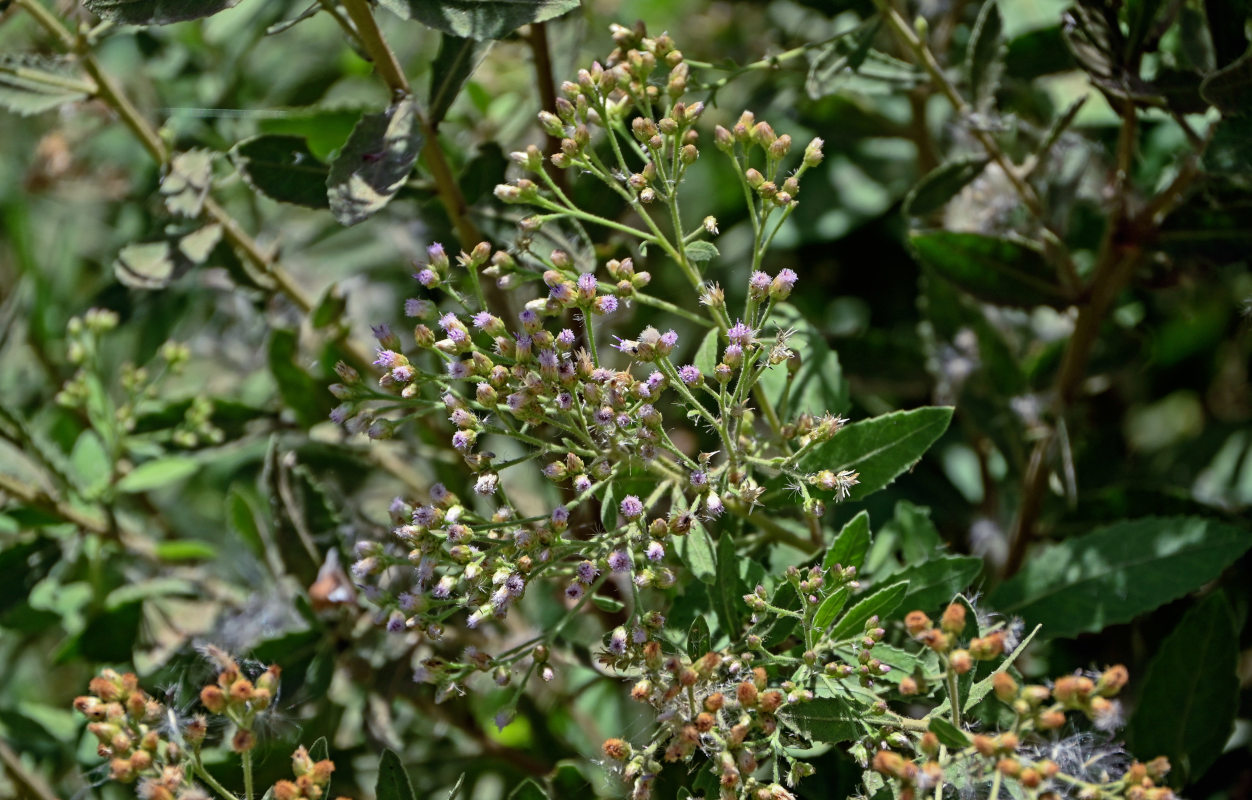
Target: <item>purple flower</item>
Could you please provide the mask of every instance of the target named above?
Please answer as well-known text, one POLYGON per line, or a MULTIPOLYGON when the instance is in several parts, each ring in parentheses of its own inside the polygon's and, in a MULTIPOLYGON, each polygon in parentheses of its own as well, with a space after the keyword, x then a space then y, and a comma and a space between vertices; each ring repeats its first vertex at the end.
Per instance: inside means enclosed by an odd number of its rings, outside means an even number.
POLYGON ((607 562, 610 569, 615 572, 621 572, 628 571, 631 566, 631 559, 627 552, 622 550, 615 550, 608 555, 607 562))
POLYGON ((433 503, 440 504, 449 498, 450 494, 445 485, 439 482, 431 486, 430 491, 430 496, 433 503))
POLYGON ((605 406, 597 409, 594 415, 596 424, 602 427, 608 427, 612 425, 616 416, 610 407, 605 406))
POLYGON ((569 511, 563 506, 557 506, 551 513, 551 519, 554 524, 566 524, 569 519, 569 511))
POLYGON ((517 573, 511 573, 505 582, 504 587, 509 596, 515 598, 521 596, 525 588, 525 582, 521 575, 517 573))
POLYGON ((428 246, 427 251, 428 258, 432 263, 439 264, 446 264, 448 260, 444 249, 442 243, 434 243, 428 246))
POLYGON ((438 582, 432 590, 432 595, 437 599, 448 599, 455 584, 455 579, 450 575, 444 575, 438 582))
POLYGON ((400 355, 394 351, 380 348, 377 353, 378 357, 373 364, 384 369, 392 369, 397 363, 400 355))
POLYGON ((375 338, 381 342, 382 341, 390 338, 394 335, 390 327, 387 323, 381 323, 381 324, 371 326, 372 333, 375 338))
POLYGON ((558 365, 558 356, 555 350, 549 349, 544 349, 539 352, 537 358, 540 368, 543 369, 554 370, 558 365))
POLYGON ((460 428, 471 427, 478 421, 473 413, 467 409, 463 408, 455 408, 448 419, 460 428))
POLYGON ((515 359, 518 361, 523 361, 530 358, 533 340, 528 334, 518 334, 516 337, 515 359))
POLYGON ((792 269, 784 268, 775 277, 773 283, 775 289, 782 289, 789 293, 794 287, 798 280, 798 276, 792 269))
POLYGON ((572 406, 573 398, 570 392, 563 391, 556 395, 554 401, 558 408, 562 410, 569 410, 572 406))
POLYGON ((400 633, 404 632, 406 619, 404 614, 398 610, 392 612, 388 619, 386 626, 389 633, 400 633))
POLYGON ((539 327, 539 315, 532 309, 527 308, 522 310, 518 316, 519 320, 525 329, 530 330, 539 327))
POLYGON ((585 594, 585 589, 581 583, 573 582, 566 587, 564 594, 567 599, 573 601, 579 600, 585 594))
POLYGON ((591 377, 593 381, 600 383, 604 383, 610 380, 614 375, 614 371, 601 367, 593 370, 591 377))
POLYGON ((405 301, 405 315, 408 317, 421 317, 426 315, 431 310, 431 304, 427 301, 415 298, 410 298, 405 301))
POLYGON ((629 495, 620 502, 620 510, 623 516, 629 519, 635 519, 641 516, 644 511, 644 506, 640 498, 634 495, 629 495))
POLYGON ((415 279, 422 285, 427 288, 433 288, 439 285, 439 276, 433 269, 427 268, 423 268, 414 275, 415 279))
POLYGON ((627 633, 624 628, 618 627, 612 632, 608 646, 608 650, 615 655, 621 656, 625 653, 627 642, 627 633))
POLYGON ((576 341, 575 335, 571 329, 565 328, 558 333, 555 338, 557 345, 564 349, 572 348, 576 341))
POLYGON ((646 550, 646 556, 650 561, 657 562, 662 560, 665 555, 665 549, 662 543, 654 540, 650 542, 646 550))
POLYGON ((588 560, 584 560, 577 565, 577 579, 584 584, 590 584, 598 573, 594 563, 588 560))
POLYGON ((403 592, 397 596, 397 601, 402 611, 411 611, 416 607, 417 598, 415 595, 409 592, 403 592))
POLYGON ((617 298, 611 295, 603 295, 596 298, 592 305, 592 309, 595 313, 602 314, 610 314, 615 312, 618 307, 618 303, 617 298))
POLYGON ((662 348, 671 350, 678 344, 678 334, 672 328, 661 335, 658 341, 662 348))
POLYGON ((752 273, 749 282, 749 294, 754 298, 761 299, 768 293, 772 279, 765 273, 761 271, 756 271, 752 273))
POLYGON ((406 383, 412 381, 416 374, 415 370, 410 365, 400 365, 393 368, 391 372, 391 378, 397 382, 406 383))
POLYGON ((576 368, 572 362, 564 361, 558 365, 557 375, 562 382, 567 382, 573 379, 576 374, 576 368))
POLYGON ((720 496, 715 492, 710 492, 707 496, 705 508, 709 518, 717 518, 724 510, 724 505, 720 496))
POLYGON ((469 377, 470 373, 468 362, 462 361, 452 361, 447 363, 447 371, 450 377, 454 379, 464 379, 469 377))
POLYGON ((590 489, 592 485, 590 478, 584 474, 580 474, 575 476, 572 483, 574 490, 580 494, 590 489))
POLYGON ((678 371, 679 377, 683 383, 689 386, 696 385, 702 380, 702 376, 700 370, 693 365, 688 364, 680 367, 678 371))
POLYGON ((659 388, 663 386, 666 380, 664 374, 658 371, 653 371, 647 378, 645 383, 651 393, 655 393, 659 388))
POLYGON ((590 273, 584 273, 579 276, 577 283, 579 291, 586 297, 590 297, 595 294, 597 287, 597 280, 594 274, 590 273))
POLYGON ((496 318, 490 312, 484 311, 480 311, 472 316, 472 323, 476 329, 485 329, 491 325, 496 318))
POLYGON ((726 347, 723 356, 723 362, 732 367, 737 367, 742 363, 744 354, 742 345, 732 343, 726 347))
POLYGON ((471 448, 476 438, 472 431, 461 430, 454 433, 451 439, 452 444, 455 449, 463 451, 471 448))
POLYGON ((478 495, 487 496, 494 494, 497 488, 498 480, 498 476, 494 473, 484 473, 477 478, 475 485, 474 490, 478 495))
POLYGON ((509 394, 506 398, 506 404, 512 412, 517 413, 525 404, 527 399, 525 394, 519 392, 509 394))
POLYGON ((708 482, 707 474, 701 470, 695 470, 690 473, 689 480, 691 486, 697 489, 705 487, 708 482))
POLYGON ((453 328, 460 327, 461 325, 460 321, 454 313, 448 312, 441 316, 438 321, 439 326, 444 330, 448 331, 453 328))
POLYGON ((550 288, 549 295, 551 300, 560 304, 564 305, 573 301, 575 297, 574 291, 568 283, 558 283, 550 288))
POLYGON ((631 636, 633 643, 638 644, 644 644, 647 640, 647 632, 641 627, 637 626, 632 629, 631 636))
POLYGON ((617 414, 616 421, 616 425, 620 428, 626 428, 630 426, 632 421, 630 415, 624 412, 617 414))
POLYGON ((741 321, 737 321, 735 325, 731 327, 727 333, 730 342, 745 347, 752 344, 755 336, 756 331, 750 328, 741 321))
POLYGON ((341 425, 346 421, 352 410, 352 406, 348 404, 344 404, 332 409, 329 415, 330 420, 337 425, 341 425))

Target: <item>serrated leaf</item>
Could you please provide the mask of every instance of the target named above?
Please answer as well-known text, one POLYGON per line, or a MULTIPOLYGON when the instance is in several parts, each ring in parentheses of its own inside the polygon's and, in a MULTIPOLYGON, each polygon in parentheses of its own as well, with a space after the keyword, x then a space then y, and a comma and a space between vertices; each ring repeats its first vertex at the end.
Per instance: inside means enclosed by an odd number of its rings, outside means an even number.
POLYGON ((969 737, 952 723, 941 717, 932 717, 929 723, 928 730, 936 735, 941 744, 955 750, 962 750, 969 745, 969 737))
POLYGON ((967 50, 966 71, 973 106, 980 111, 987 111, 994 102, 994 96, 1004 69, 1004 47, 1002 38, 1003 24, 996 0, 986 0, 975 23, 967 50))
POLYGON ((160 25, 207 17, 234 6, 240 0, 84 0, 84 6, 103 19, 119 24, 140 25, 160 25))
POLYGON ((848 425, 801 459, 801 468, 806 471, 829 470, 835 471, 852 470, 858 472, 860 483, 852 488, 849 498, 858 500, 887 485, 916 462, 947 428, 953 412, 951 407, 924 407, 918 409, 890 413, 848 425))
POLYGON ((195 217, 199 215, 211 184, 213 153, 207 150, 198 149, 175 154, 166 168, 159 190, 168 211, 172 214, 185 217, 195 217))
POLYGON ((862 565, 869 548, 871 535, 868 511, 862 510, 840 530, 826 552, 823 561, 823 568, 828 570, 837 564, 845 568, 850 566, 859 569, 862 565))
POLYGON ((1232 63, 1206 77, 1201 84, 1200 93, 1203 98, 1222 111, 1223 115, 1236 116, 1247 115, 1252 109, 1252 49, 1249 49, 1245 54, 1232 63))
POLYGON ((866 622, 873 616, 877 615, 881 622, 900 605, 909 587, 908 581, 900 581, 875 590, 859 601, 846 612, 830 630, 826 637, 836 641, 863 633, 866 622))
POLYGON ((441 0, 437 3, 426 0, 379 0, 382 6, 403 18, 417 21, 449 35, 480 40, 503 38, 516 29, 530 23, 546 21, 566 13, 579 6, 579 0, 441 0))
POLYGON ((166 456, 145 462, 134 469, 116 483, 117 490, 126 493, 134 493, 150 491, 187 478, 199 469, 199 462, 192 458, 184 456, 166 456))
POLYGON ((998 305, 1029 307, 1044 305, 1060 308, 1068 305, 1055 268, 1049 264, 1041 250, 1023 241, 968 232, 934 231, 910 235, 910 242, 919 262, 979 300, 998 305))
POLYGON ((860 734, 859 715, 854 707, 843 698, 819 697, 806 702, 786 705, 777 713, 783 724, 814 742, 836 743, 857 738, 860 734))
POLYGON ((956 595, 966 589, 981 571, 983 564, 982 558, 952 555, 927 560, 891 574, 887 580, 908 580, 910 589, 901 602, 908 610, 919 609, 927 611, 949 602, 956 595))
POLYGON ((991 159, 984 157, 959 158, 942 165, 924 176, 906 197, 901 212, 907 217, 914 216, 919 217, 926 216, 940 209, 966 186, 979 176, 991 159))
POLYGON ((1167 755, 1174 770, 1169 777, 1177 788, 1199 780, 1218 757, 1229 737, 1239 706, 1239 681, 1238 677, 1239 633, 1224 594, 1216 591, 1191 608, 1161 645, 1149 665, 1139 691, 1138 705, 1126 731, 1126 740, 1133 753, 1144 759, 1167 755))
POLYGON ((1152 517, 1115 523, 1088 534, 1067 539, 1031 557, 1022 571, 993 591, 987 602, 999 611, 1023 617, 1029 624, 1043 624, 1046 637, 1066 637, 1100 630, 1109 625, 1123 623, 1204 585, 1252 546, 1252 535, 1242 528, 1201 517, 1152 517))
POLYGON ((719 252, 715 245, 710 242, 704 241, 695 241, 685 245, 685 251, 687 258, 690 262, 698 264, 707 262, 718 256, 719 252))
POLYGON ((713 543, 703 525, 696 522, 685 536, 678 537, 675 542, 675 549, 684 564, 694 577, 705 583, 712 584, 716 579, 716 561, 713 543))
POLYGON ((333 215, 343 225, 357 224, 383 208, 403 185, 412 171, 423 144, 416 103, 412 97, 403 97, 381 113, 364 115, 353 130, 341 151, 330 167, 327 184, 329 206, 333 215))
POLYGON ((602 595, 594 595, 590 600, 598 609, 607 613, 616 613, 622 611, 625 606, 620 600, 602 595))
POLYGON ((550 800, 549 796, 542 786, 532 778, 527 778, 515 787, 508 796, 508 800, 550 800))
POLYGON ((688 634, 686 648, 688 656, 694 661, 709 652, 711 648, 711 633, 706 619, 702 614, 698 614, 690 627, 688 634))
POLYGON ((329 167, 318 159, 310 150, 306 139, 297 135, 264 134, 240 142, 230 152, 231 159, 245 181, 254 191, 275 201, 315 208, 328 208, 327 186, 329 167))
POLYGON ((431 66, 430 87, 427 113, 429 124, 434 128, 442 121, 462 87, 482 62, 491 46, 491 42, 483 42, 444 33, 440 38, 439 50, 431 66))
POLYGON ((0 54, 0 106, 21 115, 32 115, 55 109, 64 104, 83 100, 95 93, 96 85, 80 76, 76 67, 70 59, 26 54, 0 54))
POLYGON ((384 749, 379 764, 375 794, 376 800, 416 800, 410 780, 398 755, 390 749, 384 749))
POLYGON ((843 609, 849 599, 851 592, 847 586, 843 586, 825 598, 818 607, 812 619, 812 626, 817 630, 823 630, 829 626, 843 609))

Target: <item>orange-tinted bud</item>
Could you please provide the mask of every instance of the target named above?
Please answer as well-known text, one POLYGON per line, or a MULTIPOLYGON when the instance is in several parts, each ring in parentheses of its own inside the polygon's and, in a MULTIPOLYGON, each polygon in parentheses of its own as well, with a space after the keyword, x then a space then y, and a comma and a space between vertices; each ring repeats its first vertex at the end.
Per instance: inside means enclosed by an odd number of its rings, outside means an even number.
POLYGON ((997 746, 1001 751, 1012 752, 1016 750, 1020 744, 1019 736, 1011 732, 1006 732, 997 737, 997 746))
POLYGON ((136 773, 130 760, 125 758, 115 758, 110 761, 110 776, 112 780, 123 782, 130 782, 135 779, 136 773))
POLYGON ((183 734, 186 741, 193 745, 198 744, 204 740, 207 732, 207 720, 202 716, 198 715, 188 722, 183 729, 183 734))
POLYGON ((1036 789, 1042 782, 1042 777, 1036 769, 1032 768, 1026 768, 1019 773, 1018 779, 1024 786, 1030 789, 1036 789))
POLYGON ((920 633, 916 638, 925 646, 937 652, 946 652, 949 647, 949 642, 948 638, 942 631, 937 628, 930 628, 920 633))
POLYGON ((762 667, 757 667, 753 669, 753 682, 758 690, 764 690, 767 684, 768 676, 766 670, 762 667))
POLYGON ((985 757, 993 756, 997 748, 995 742, 991 737, 981 734, 977 734, 972 737, 972 745, 979 754, 985 757))
POLYGON ((906 761, 901 755, 890 750, 879 750, 875 754, 871 764, 873 770, 883 775, 894 777, 899 777, 903 774, 906 761))
POLYGON ((933 732, 927 731, 922 736, 919 743, 919 749, 925 754, 932 757, 938 753, 940 748, 940 743, 937 736, 933 732))
POLYGON ((1150 761, 1146 764, 1148 775, 1154 780, 1158 781, 1165 777, 1171 771, 1171 765, 1167 757, 1163 756, 1158 756, 1150 761))
POLYGON ((973 667, 973 660, 968 650, 959 649, 952 652, 949 658, 949 662, 952 669, 958 674, 967 674, 973 667))
POLYGON ((1051 730, 1062 727, 1065 723, 1065 717, 1064 713, 1058 710, 1051 710, 1040 714, 1035 726, 1040 730, 1051 730))
POLYGON ((300 790, 294 782, 286 780, 279 780, 273 787, 273 794, 274 800, 299 800, 300 796, 300 790))
POLYGON ((252 682, 241 677, 230 685, 230 697, 233 702, 246 702, 252 699, 254 692, 254 688, 252 682))
POLYGON ((1017 777, 1020 773, 1022 768, 1020 763, 1016 759, 1006 758, 1001 758, 996 765, 996 769, 1002 774, 1008 777, 1017 777))
POLYGON ((992 660, 1002 655, 1005 651, 1004 634, 998 631, 983 637, 973 639, 970 644, 971 655, 978 660, 992 660))
POLYGON ((620 761, 624 761, 630 756, 631 750, 630 744, 619 738, 610 738, 603 743, 602 750, 605 756, 611 760, 620 761))
POLYGON ((917 682, 912 676, 906 676, 900 680, 899 689, 902 696, 913 696, 919 694, 919 687, 917 682))
POLYGON ((966 622, 966 607, 960 603, 951 603, 945 609, 942 615, 940 623, 940 627, 946 632, 958 635, 964 630, 966 622))
POLYGON ((250 730, 238 729, 232 738, 231 747, 234 752, 241 753, 252 750, 256 744, 256 737, 250 730))
POLYGON ((1043 776, 1050 779, 1056 776, 1060 770, 1059 765, 1055 762, 1048 759, 1037 762, 1036 767, 1041 772, 1043 776))
POLYGON ((712 729, 716 721, 714 714, 706 711, 698 714, 695 721, 697 730, 701 732, 707 732, 712 729))
POLYGON ((714 712, 718 711, 723 707, 725 700, 724 695, 720 692, 716 692, 707 696, 704 701, 704 707, 707 711, 714 712))
POLYGON ((910 634, 916 636, 931 626, 931 620, 926 614, 919 610, 914 610, 907 614, 904 621, 906 628, 910 634))
POLYGON ((200 697, 201 703, 212 713, 220 713, 226 709, 226 699, 225 695, 219 687, 214 685, 208 685, 201 690, 200 697))
POLYGON ((1053 696, 1063 705, 1070 708, 1075 708, 1083 706, 1094 690, 1094 683, 1087 677, 1070 675, 1058 679, 1053 688, 1053 696))
POLYGON ((1125 666, 1119 664, 1108 668, 1100 677, 1095 690, 1104 697, 1112 697, 1118 694, 1127 683, 1129 679, 1128 671, 1125 666))
POLYGON ((328 783, 335 768, 334 762, 328 759, 324 759, 315 763, 310 773, 314 782, 319 785, 324 785, 328 783))
POLYGON ((770 690, 763 693, 760 697, 760 708, 767 713, 771 713, 778 709, 782 704, 784 698, 782 692, 775 690, 770 690))
POLYGON ((1017 696, 1019 687, 1016 681, 1006 672, 997 672, 993 678, 993 689, 997 697, 1002 701, 1008 703, 1013 701, 1017 696))
POLYGON ((142 772, 150 767, 154 761, 151 753, 145 750, 139 750, 130 755, 130 761, 133 768, 136 772, 142 772))
POLYGON ((141 692, 136 692, 128 695, 125 702, 127 714, 134 719, 141 720, 146 716, 147 699, 141 692))
POLYGON ((758 701, 758 689, 753 683, 745 681, 738 684, 736 691, 737 698, 740 704, 746 707, 754 707, 758 701))

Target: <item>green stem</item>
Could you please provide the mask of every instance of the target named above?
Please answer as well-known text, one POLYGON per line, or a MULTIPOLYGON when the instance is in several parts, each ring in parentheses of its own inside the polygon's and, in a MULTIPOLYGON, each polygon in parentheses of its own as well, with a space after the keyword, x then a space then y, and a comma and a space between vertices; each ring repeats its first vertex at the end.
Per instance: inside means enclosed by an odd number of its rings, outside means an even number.
POLYGON ((225 800, 239 800, 238 797, 228 790, 209 773, 204 767, 198 753, 196 753, 192 761, 193 772, 205 783, 216 792, 225 800))
POLYGON ((245 800, 253 800, 253 779, 252 756, 251 750, 245 750, 242 754, 242 763, 244 786, 244 796, 245 800))

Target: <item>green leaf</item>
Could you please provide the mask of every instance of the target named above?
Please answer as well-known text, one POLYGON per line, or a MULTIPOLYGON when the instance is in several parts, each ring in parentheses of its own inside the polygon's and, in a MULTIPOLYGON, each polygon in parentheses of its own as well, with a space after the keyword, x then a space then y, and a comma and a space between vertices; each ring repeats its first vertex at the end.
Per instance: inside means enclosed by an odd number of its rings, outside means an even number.
POLYGON ((342 322, 347 306, 347 299, 337 283, 332 283, 327 288, 318 304, 310 316, 310 321, 314 328, 324 328, 333 324, 342 322))
POLYGON ((934 231, 911 234, 910 242, 918 260, 927 267, 981 301, 997 305, 1028 307, 1047 305, 1059 308, 1068 305, 1055 269, 1046 260, 1041 250, 1026 242, 976 233, 949 231, 934 231))
POLYGON ((690 627, 687 638, 686 648, 688 656, 694 661, 709 652, 711 648, 711 634, 708 623, 703 614, 698 614, 690 627))
POLYGON ((836 743, 857 738, 860 734, 860 715, 854 707, 842 698, 819 697, 806 702, 786 705, 777 713, 783 724, 814 742, 836 743))
POLYGON ((324 408, 328 394, 323 386, 296 363, 298 348, 295 331, 277 328, 271 331, 268 353, 269 367, 285 406, 293 411, 303 427, 307 428, 325 419, 329 409, 324 408))
POLYGON ((1252 536, 1244 529, 1202 517, 1150 517, 1114 523, 1088 534, 1063 541, 1030 558, 1023 570, 989 595, 989 605, 1006 614, 1020 615, 1030 624, 1043 624, 1046 637, 1067 637, 1100 630, 1109 625, 1123 623, 1204 585, 1252 546, 1252 536))
POLYGON ((811 625, 818 630, 825 630, 844 608, 851 594, 850 589, 846 586, 842 586, 823 600, 814 614, 811 625))
POLYGON ((675 542, 675 550, 684 564, 694 577, 705 583, 711 584, 715 582, 717 573, 714 547, 712 540, 702 524, 696 522, 685 536, 678 537, 675 542))
POLYGON ((718 249, 711 242, 703 241, 694 241, 685 246, 686 255, 689 261, 696 264, 708 262, 719 255, 718 249))
POLYGON ((740 577, 739 570, 741 561, 736 552, 733 537, 724 531, 718 540, 717 549, 716 579, 713 585, 713 597, 715 604, 715 609, 722 632, 735 640, 741 631, 746 613, 746 605, 742 599, 749 589, 740 577))
POLYGON ((181 235, 173 235, 164 241, 134 243, 121 248, 114 264, 115 275, 121 283, 132 288, 151 290, 162 289, 194 267, 204 263, 221 240, 222 230, 219 224, 213 223, 181 235))
POLYGON ((508 800, 550 800, 549 796, 540 784, 533 778, 527 778, 513 789, 508 796, 508 800))
POLYGON ((867 58, 882 22, 881 18, 876 17, 842 33, 834 40, 808 52, 809 68, 805 83, 805 89, 811 99, 817 100, 837 92, 847 83, 846 77, 855 74, 867 58))
MULTIPOLYGON (((752 627, 751 632, 761 637, 763 646, 768 649, 777 645, 789 637, 799 623, 796 617, 789 615, 766 614, 752 627)), ((782 582, 776 588, 770 601, 773 606, 790 611, 801 611, 802 601, 794 585, 789 582, 782 582)))
POLYGON ((982 569, 983 563, 982 558, 952 555, 933 559, 913 565, 890 575, 889 580, 908 580, 910 589, 901 603, 909 610, 917 609, 930 610, 951 601, 954 596, 968 588, 982 569))
POLYGON ((32 115, 55 109, 62 105, 83 100, 95 93, 96 85, 80 76, 73 62, 66 58, 19 54, 0 55, 0 107, 21 115, 32 115))
POLYGON ((309 756, 314 762, 324 760, 329 758, 329 746, 326 737, 322 736, 317 739, 307 750, 309 756))
POLYGON ((55 540, 41 536, 28 541, 11 544, 0 551, 0 614, 5 614, 27 600, 30 590, 47 576, 60 559, 60 546, 55 540))
POLYGON ((428 0, 380 0, 381 5, 403 18, 417 21, 449 35, 480 40, 503 38, 516 29, 530 23, 546 21, 579 7, 579 0, 441 0, 435 3, 428 0))
POLYGON ((229 490, 226 500, 226 517, 228 524, 253 551, 256 556, 264 559, 265 551, 265 546, 256 514, 247 498, 237 487, 233 487, 229 490))
POLYGON ((119 480, 116 485, 118 491, 126 493, 136 493, 150 491, 184 479, 195 473, 200 467, 199 462, 192 458, 184 456, 166 456, 144 462, 119 480))
POLYGON ((1200 92, 1203 98, 1221 110, 1224 115, 1236 116, 1247 115, 1252 107, 1252 49, 1249 49, 1242 57, 1225 67, 1211 74, 1201 83, 1200 92))
POLYGON ((624 603, 617 599, 601 595, 592 595, 591 602, 599 609, 607 613, 615 613, 624 609, 624 603))
POLYGON ((1208 148, 1204 151, 1204 163, 1206 170, 1213 174, 1231 176, 1252 174, 1252 115, 1241 117, 1231 117, 1221 120, 1217 125, 1208 148))
POLYGON ((994 96, 1004 69, 1004 47, 1002 37, 1003 24, 996 0, 986 0, 981 9, 972 32, 968 47, 965 67, 973 107, 979 111, 987 111, 994 102, 994 96))
POLYGON ((403 97, 381 113, 363 115, 330 168, 327 183, 329 206, 333 215, 343 226, 357 224, 383 208, 406 181, 413 169, 423 144, 416 104, 412 97, 403 97))
POLYGON ((240 0, 83 0, 86 8, 105 20, 119 24, 134 25, 162 25, 181 21, 204 18, 236 5, 240 0))
POLYGON ((937 716, 930 719, 928 730, 934 733, 942 744, 955 750, 962 750, 969 745, 969 738, 967 734, 946 719, 937 716))
POLYGON ((837 354, 826 344, 825 337, 801 312, 789 303, 778 303, 770 314, 770 324, 777 326, 779 330, 792 330, 788 346, 799 360, 800 366, 793 373, 787 366, 779 365, 767 369, 760 379, 760 385, 780 416, 791 419, 802 412, 817 416, 846 409, 849 404, 847 387, 837 354))
MULTIPOLYGON (((994 689, 994 678, 996 674, 1007 670, 1016 660, 1040 631, 1042 626, 1036 625, 1030 634, 1020 642, 1010 655, 997 665, 993 672, 972 686, 966 696, 963 708, 966 712, 970 711, 994 689)), ((937 708, 934 713, 941 713, 941 709, 937 708)), ((968 606, 968 601, 964 602, 968 606)))
POLYGON ((315 208, 328 208, 327 185, 330 169, 312 153, 305 137, 281 134, 264 134, 241 141, 230 152, 231 160, 247 184, 256 192, 275 201, 315 208))
POLYGON ((82 432, 76 440, 70 455, 70 467, 78 489, 82 496, 89 499, 96 499, 108 485, 112 472, 113 464, 99 436, 91 429, 82 432))
POLYGON ((176 216, 195 217, 199 215, 212 182, 212 165, 214 153, 208 150, 198 149, 175 154, 166 169, 161 181, 159 190, 168 211, 176 216))
POLYGON ((861 568, 869 548, 871 535, 868 511, 862 510, 841 529, 828 549, 823 560, 823 568, 829 570, 836 564, 846 567, 861 568))
POLYGON ((923 217, 939 210, 965 187, 979 176, 991 159, 984 157, 967 157, 956 159, 940 166, 924 176, 905 198, 902 209, 905 217, 923 217))
POLYGON ((1167 756, 1174 767, 1170 780, 1177 788, 1199 780, 1222 752, 1231 732, 1239 706, 1239 683, 1237 665, 1239 654, 1239 632, 1224 594, 1219 591, 1207 596, 1187 613, 1164 641, 1150 663, 1139 691, 1138 705, 1126 731, 1126 741, 1133 752, 1144 760, 1161 755, 1167 756))
POLYGON ((409 778, 398 755, 390 749, 384 749, 379 764, 375 794, 376 800, 415 800, 414 792, 409 778))
POLYGON ((212 560, 218 556, 218 550, 214 545, 208 542, 195 540, 180 540, 158 542, 154 547, 155 554, 159 560, 166 562, 188 562, 212 560))
POLYGON ((431 66, 429 99, 427 105, 427 119, 433 129, 441 122, 464 84, 471 76, 486 56, 491 44, 444 33, 440 38, 439 50, 431 66))
POLYGON ((851 607, 828 633, 827 638, 838 641, 862 633, 866 622, 876 614, 881 622, 900 605, 909 587, 908 581, 900 581, 878 589, 874 591, 851 607))
POLYGON ((704 376, 712 375, 718 361, 719 331, 715 328, 707 332, 695 354, 692 362, 704 376))
POLYGON ((1062 31, 1062 26, 1058 24, 1025 32, 1009 41, 1004 59, 1006 72, 1014 78, 1025 81, 1046 75, 1070 71, 1077 66, 1062 31))
POLYGON ((890 413, 849 425, 801 459, 801 468, 807 471, 828 469, 837 472, 849 469, 858 472, 860 483, 852 488, 849 499, 858 500, 887 485, 916 462, 947 428, 953 412, 952 407, 924 407, 917 409, 890 413))

